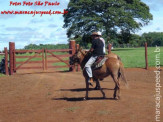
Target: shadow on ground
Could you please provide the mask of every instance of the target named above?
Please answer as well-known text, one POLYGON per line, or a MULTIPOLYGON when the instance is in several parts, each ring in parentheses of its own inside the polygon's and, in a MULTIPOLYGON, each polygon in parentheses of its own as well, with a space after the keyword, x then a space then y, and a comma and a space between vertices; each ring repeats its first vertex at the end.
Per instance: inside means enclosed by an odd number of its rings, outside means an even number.
MULTIPOLYGON (((62 98, 52 98, 52 100, 62 100, 69 101, 73 102, 73 101, 77 102, 78 101, 85 101, 85 100, 83 97, 79 97, 75 98, 76 97, 69 98, 66 97, 62 98)), ((116 100, 114 98, 110 98, 96 97, 92 97, 87 99, 88 100, 116 100)))
MULTIPOLYGON (((66 91, 79 92, 86 91, 86 88, 79 88, 75 89, 61 89, 56 91, 66 91)), ((101 89, 104 90, 113 90, 115 89, 103 88, 101 89)), ((89 88, 89 91, 97 90, 93 88, 89 88)))

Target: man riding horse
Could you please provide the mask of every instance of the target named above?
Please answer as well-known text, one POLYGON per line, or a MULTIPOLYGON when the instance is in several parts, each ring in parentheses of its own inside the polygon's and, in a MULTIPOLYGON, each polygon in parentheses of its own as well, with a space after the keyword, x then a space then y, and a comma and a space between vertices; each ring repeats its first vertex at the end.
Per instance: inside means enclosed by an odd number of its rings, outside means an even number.
POLYGON ((92 71, 91 67, 98 57, 99 56, 104 56, 105 54, 105 40, 102 38, 100 37, 102 36, 101 33, 102 32, 93 32, 91 36, 92 38, 92 45, 90 50, 88 51, 92 53, 92 55, 85 65, 85 69, 88 75, 89 79, 89 84, 92 85, 91 83, 93 83, 93 78, 92 71))

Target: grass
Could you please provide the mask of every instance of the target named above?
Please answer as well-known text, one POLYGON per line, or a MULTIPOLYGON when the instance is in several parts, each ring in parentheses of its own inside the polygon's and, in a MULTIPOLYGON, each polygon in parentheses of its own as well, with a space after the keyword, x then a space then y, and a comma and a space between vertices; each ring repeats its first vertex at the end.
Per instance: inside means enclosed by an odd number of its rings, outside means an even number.
POLYGON ((0 55, 0 61, 1 63, 1 59, 4 58, 4 55, 0 55))
MULTIPOLYGON (((28 53, 24 53, 26 54, 16 54, 16 56, 34 56, 36 54, 34 53, 30 53, 32 54, 28 53)), ((33 58, 29 61, 39 61, 43 58, 41 57, 36 57, 34 58, 33 58)), ((29 58, 17 58, 16 61, 22 62, 27 60, 29 58)), ((38 54, 38 56, 41 56, 41 54, 38 54)))
MULTIPOLYGON (((16 54, 16 56, 33 56, 36 54, 34 53, 27 53, 23 54, 16 54)), ((34 58, 33 58, 29 61, 41 61, 42 59, 42 57, 36 57, 34 58)), ((58 55, 62 55, 67 54, 69 53, 59 52, 54 52, 53 54, 58 55)), ((29 58, 17 58, 16 61, 22 62, 20 61, 25 61, 29 58)), ((42 56, 42 53, 41 53, 39 54, 38 55, 38 56, 42 56)), ((51 55, 52 54, 47 54, 47 55, 51 55)), ((44 56, 45 58, 45 55, 44 56)), ((63 59, 64 59, 64 58, 63 57, 63 59)))
POLYGON ((0 77, 5 76, 4 74, 0 73, 0 77))
MULTIPOLYGON (((68 65, 63 62, 57 62, 59 63, 54 63, 51 65, 56 66, 64 66, 68 65)), ((62 71, 68 71, 69 69, 69 67, 64 67, 66 68, 56 68, 57 70, 62 71)))
MULTIPOLYGON (((112 52, 120 56, 125 67, 141 67, 141 68, 145 67, 145 50, 142 46, 141 48, 116 48, 112 50, 112 52)), ((155 55, 158 54, 154 52, 156 48, 154 47, 148 47, 148 63, 149 67, 154 67, 155 65, 155 55)), ((160 53, 160 58, 163 57, 163 53, 160 53)), ((163 62, 161 59, 160 65, 163 66, 163 62)), ((163 50, 163 47, 159 48, 162 50, 163 50)))

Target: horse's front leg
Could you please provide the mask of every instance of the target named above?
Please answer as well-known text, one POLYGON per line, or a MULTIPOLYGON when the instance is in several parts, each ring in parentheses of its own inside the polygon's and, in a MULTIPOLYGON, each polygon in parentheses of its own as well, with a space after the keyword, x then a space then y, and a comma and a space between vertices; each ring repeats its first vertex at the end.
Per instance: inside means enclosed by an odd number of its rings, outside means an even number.
POLYGON ((85 78, 86 88, 86 94, 84 100, 87 100, 88 99, 88 95, 89 85, 88 80, 89 79, 85 78))
POLYGON ((104 99, 106 97, 104 92, 103 91, 101 87, 98 79, 96 79, 96 84, 98 84, 98 88, 101 92, 103 96, 104 99))

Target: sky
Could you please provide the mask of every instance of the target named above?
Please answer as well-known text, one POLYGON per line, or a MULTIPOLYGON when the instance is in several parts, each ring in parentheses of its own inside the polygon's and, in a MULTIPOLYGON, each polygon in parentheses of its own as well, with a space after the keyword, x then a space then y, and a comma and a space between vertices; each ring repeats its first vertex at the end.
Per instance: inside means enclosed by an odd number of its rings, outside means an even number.
MULTIPOLYGON (((10 4, 10 0, 0 0, 0 50, 4 50, 4 47, 8 47, 9 42, 15 42, 16 49, 21 49, 25 46, 29 44, 64 44, 68 43, 68 39, 66 33, 66 29, 62 28, 64 23, 62 14, 48 15, 34 15, 36 16, 24 14, 18 15, 11 14, 5 15, 1 14, 1 11, 9 11, 7 10, 13 11, 11 10, 18 11, 35 11, 33 10, 42 11, 50 11, 48 10, 57 11, 62 11, 67 8, 67 7, 69 0, 45 0, 51 2, 56 2, 56 1, 61 4, 54 6, 50 6, 43 4, 43 6, 35 6, 33 5, 29 6, 23 5, 23 1, 30 2, 34 2, 38 0, 12 0, 12 1, 17 3, 21 2, 21 5, 17 5, 17 6, 11 4, 11 7, 10 4)), ((142 0, 142 2, 146 3, 150 8, 150 13, 152 13, 153 17, 153 19, 149 24, 138 31, 135 33, 140 35, 145 32, 163 32, 163 13, 162 15, 163 7, 163 0, 142 0)), ((46 1, 44 0, 39 0, 44 2, 46 1)))

